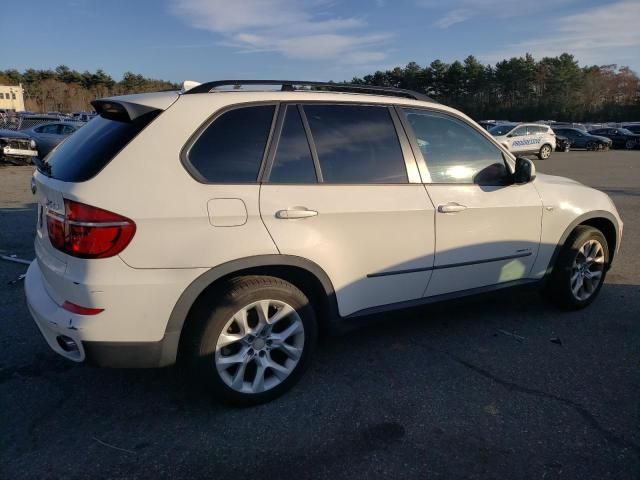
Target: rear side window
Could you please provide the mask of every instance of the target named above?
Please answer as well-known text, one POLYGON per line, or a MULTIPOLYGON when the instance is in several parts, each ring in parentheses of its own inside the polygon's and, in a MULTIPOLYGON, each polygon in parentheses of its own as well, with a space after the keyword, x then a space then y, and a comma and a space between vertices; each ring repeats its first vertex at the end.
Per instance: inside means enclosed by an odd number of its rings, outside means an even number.
POLYGON ((275 108, 273 104, 256 106, 237 108, 224 113, 207 126, 190 148, 186 156, 187 166, 198 180, 207 183, 251 183, 257 181, 260 168, 272 123, 275 108))
POLYGON ((284 123, 278 144, 273 166, 269 178, 270 183, 313 183, 317 182, 315 168, 309 144, 297 106, 289 105, 286 110, 284 123))
POLYGON ((408 183, 404 159, 393 121, 387 107, 348 105, 305 105, 304 109, 315 145, 324 182, 329 183, 380 184, 391 183, 408 183))
POLYGON ((134 120, 129 122, 111 120, 98 116, 56 148, 46 157, 45 162, 40 168, 43 173, 56 179, 67 182, 80 182, 88 180, 97 174, 101 170, 135 137, 159 114, 159 110, 141 116, 134 120))

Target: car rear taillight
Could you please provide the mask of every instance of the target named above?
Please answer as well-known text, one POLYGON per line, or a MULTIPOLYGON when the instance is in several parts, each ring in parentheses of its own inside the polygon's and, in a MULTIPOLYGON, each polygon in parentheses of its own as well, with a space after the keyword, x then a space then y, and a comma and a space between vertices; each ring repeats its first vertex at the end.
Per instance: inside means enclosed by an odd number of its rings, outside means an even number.
POLYGON ((47 211, 47 228, 50 241, 54 248, 75 257, 91 259, 96 258, 106 258, 119 254, 130 242, 136 232, 136 225, 132 220, 117 214, 95 207, 66 199, 64 200, 65 210, 64 215, 53 211, 47 211))

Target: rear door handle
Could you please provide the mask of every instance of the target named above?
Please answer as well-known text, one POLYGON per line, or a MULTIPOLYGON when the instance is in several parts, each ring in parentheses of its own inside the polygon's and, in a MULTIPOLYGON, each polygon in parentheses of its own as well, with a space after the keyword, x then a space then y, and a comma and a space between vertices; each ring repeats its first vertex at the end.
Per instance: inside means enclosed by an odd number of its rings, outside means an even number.
POLYGON ((439 205, 438 208, 438 212, 443 213, 456 213, 465 210, 467 207, 464 205, 459 204, 455 202, 450 202, 448 203, 443 205, 439 205))
POLYGON ((318 212, 314 210, 311 210, 305 207, 295 207, 287 209, 276 211, 276 218, 283 219, 295 219, 306 218, 318 215, 318 212))

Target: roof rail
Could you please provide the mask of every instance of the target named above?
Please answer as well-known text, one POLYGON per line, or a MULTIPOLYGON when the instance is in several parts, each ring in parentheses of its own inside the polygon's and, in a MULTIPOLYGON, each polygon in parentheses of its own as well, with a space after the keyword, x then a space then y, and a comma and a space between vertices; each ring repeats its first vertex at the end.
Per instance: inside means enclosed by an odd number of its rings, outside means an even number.
POLYGON ((281 91, 292 91, 301 90, 294 87, 312 87, 313 90, 322 90, 339 92, 369 94, 375 94, 409 98, 422 101, 435 102, 434 100, 424 94, 409 90, 390 87, 386 87, 340 83, 309 81, 277 80, 222 80, 203 83, 185 91, 183 94, 209 93, 219 87, 228 86, 235 87, 245 85, 281 85, 281 91))

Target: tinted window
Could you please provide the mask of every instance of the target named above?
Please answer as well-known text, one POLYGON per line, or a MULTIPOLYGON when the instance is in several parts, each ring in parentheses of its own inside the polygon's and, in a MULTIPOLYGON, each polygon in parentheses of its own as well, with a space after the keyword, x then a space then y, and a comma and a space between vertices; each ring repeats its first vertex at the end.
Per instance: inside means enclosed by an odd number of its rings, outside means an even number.
POLYGON ((44 173, 59 180, 71 182, 81 182, 90 179, 109 163, 114 156, 123 148, 145 127, 161 112, 155 111, 142 116, 131 122, 109 120, 99 116, 93 120, 61 144, 46 157, 46 165, 40 168, 44 173))
POLYGON ((237 183, 256 182, 271 126, 275 105, 263 105, 250 107, 237 108, 224 113, 210 124, 198 138, 189 150, 187 158, 189 162, 202 181, 213 183, 237 183))
POLYGON ((527 131, 527 127, 523 126, 517 128, 511 132, 511 135, 515 137, 516 136, 522 136, 526 135, 527 131))
POLYGON ((441 113, 406 109, 404 111, 417 139, 418 146, 426 162, 433 183, 474 183, 487 185, 504 183, 508 173, 501 151, 480 133, 465 123, 453 117, 441 113))
POLYGON ((349 105, 308 105, 304 107, 318 155, 324 183, 408 183, 404 159, 392 119, 387 107, 349 105))
POLYGON ((71 126, 67 125, 62 125, 61 128, 60 134, 65 135, 69 135, 75 131, 75 128, 71 126))
POLYGON ((496 136, 500 136, 505 135, 511 131, 514 127, 514 125, 505 124, 503 125, 498 125, 490 129, 489 131, 492 135, 496 136))
POLYGON ((51 124, 49 125, 45 125, 37 128, 36 130, 38 133, 51 134, 57 134, 59 129, 59 125, 55 124, 51 124))
POLYGON ((302 121, 297 106, 287 106, 285 118, 269 180, 272 183, 313 183, 317 182, 315 168, 309 145, 302 121))

